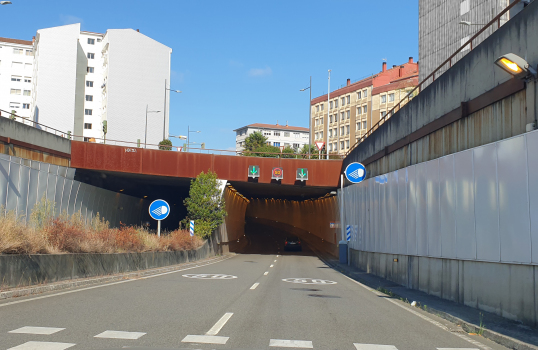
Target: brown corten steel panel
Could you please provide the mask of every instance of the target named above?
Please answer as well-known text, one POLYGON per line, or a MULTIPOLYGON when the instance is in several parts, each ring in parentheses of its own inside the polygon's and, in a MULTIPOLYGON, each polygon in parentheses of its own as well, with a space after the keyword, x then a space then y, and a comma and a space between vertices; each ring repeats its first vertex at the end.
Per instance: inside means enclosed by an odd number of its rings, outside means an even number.
POLYGON ((219 178, 231 181, 248 181, 248 165, 258 165, 260 169, 259 183, 272 183, 271 175, 273 167, 281 167, 284 171, 284 177, 281 181, 282 184, 293 185, 296 181, 295 176, 297 168, 307 168, 309 172, 309 178, 306 182, 306 186, 335 187, 339 186, 339 179, 343 160, 321 160, 287 159, 217 155, 155 150, 72 141, 71 166, 75 168, 165 176, 194 178, 201 172, 211 170, 217 173, 219 178))

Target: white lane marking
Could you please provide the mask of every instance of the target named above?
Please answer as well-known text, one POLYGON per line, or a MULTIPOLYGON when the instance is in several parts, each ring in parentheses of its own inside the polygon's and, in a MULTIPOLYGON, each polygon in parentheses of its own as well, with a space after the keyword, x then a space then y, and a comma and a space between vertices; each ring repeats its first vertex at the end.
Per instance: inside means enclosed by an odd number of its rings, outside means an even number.
POLYGON ((232 258, 235 256, 230 256, 230 257, 220 260, 210 262, 206 264, 198 265, 191 267, 172 271, 153 275, 138 278, 105 284, 73 290, 42 296, 21 300, 5 303, 1 303, 0 307, 2 307, 22 303, 30 301, 43 299, 57 296, 79 292, 87 290, 111 286, 124 283, 132 282, 144 279, 148 279, 151 278, 184 271, 196 268, 210 265, 224 261, 232 258))
POLYGON ((268 275, 269 272, 267 271, 263 273, 265 274, 263 275, 268 275))
POLYGON ((94 336, 95 338, 99 338, 120 339, 127 339, 134 340, 138 339, 147 333, 141 332, 136 332, 118 331, 114 331, 108 330, 94 336))
POLYGON ((274 261, 275 262, 277 262, 276 258, 274 261))
POLYGON ((395 346, 391 345, 387 345, 367 344, 363 344, 355 343, 353 344, 357 350, 398 350, 395 346))
POLYGON ((280 255, 275 256, 278 258, 279 256, 280 255))
POLYGON ((255 283, 249 288, 252 290, 256 289, 259 284, 260 283, 255 283))
POLYGON ((9 349, 7 350, 64 350, 71 347, 77 345, 73 343, 48 342, 29 341, 25 343, 9 349))
POLYGON ((270 265, 270 269, 271 268, 275 265, 270 265))
POLYGON ((439 350, 477 350, 479 349, 473 348, 436 348, 439 350))
POLYGON ((185 274, 181 277, 200 279, 210 279, 214 280, 235 279, 238 277, 233 275, 219 274, 185 274))
POLYGON ((326 285, 337 284, 337 282, 328 280, 317 279, 307 278, 286 278, 281 281, 293 283, 310 284, 326 285))
MULTIPOLYGON (((388 298, 384 298, 384 299, 405 310, 423 319, 428 322, 433 324, 442 329, 448 332, 448 328, 442 324, 408 307, 403 304, 401 304, 395 300, 388 298)), ((474 340, 469 337, 465 335, 452 332, 450 333, 463 339, 475 345, 484 350, 492 350, 490 347, 474 340)), ((365 289, 370 291, 377 295, 382 296, 386 296, 385 294, 371 288, 343 274, 342 276, 357 284, 365 289)))
POLYGON ((277 347, 298 348, 308 348, 312 349, 313 348, 312 341, 293 340, 271 339, 270 338, 270 342, 269 346, 272 347, 277 347))
POLYGON ((229 338, 229 337, 216 336, 206 335, 187 335, 182 341, 182 342, 195 343, 216 344, 226 344, 226 343, 229 338))
POLYGON ((227 313, 225 313, 217 322, 206 334, 206 335, 213 336, 217 335, 218 333, 231 317, 232 317, 233 313, 229 312, 227 313))
POLYGON ((28 334, 45 335, 50 335, 65 329, 66 328, 45 327, 38 327, 26 326, 7 332, 10 333, 28 334))

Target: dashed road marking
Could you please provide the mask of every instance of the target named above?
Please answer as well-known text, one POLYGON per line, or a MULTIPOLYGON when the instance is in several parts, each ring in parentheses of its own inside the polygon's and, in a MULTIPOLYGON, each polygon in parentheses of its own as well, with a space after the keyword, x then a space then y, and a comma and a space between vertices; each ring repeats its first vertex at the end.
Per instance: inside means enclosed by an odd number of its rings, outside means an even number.
POLYGON ((479 349, 473 348, 436 348, 439 350, 477 350, 479 349))
POLYGON ((276 258, 274 261, 275 262, 277 262, 276 258))
POLYGON ((280 255, 275 256, 278 258, 279 256, 280 255))
POLYGON ((271 268, 275 265, 270 265, 270 269, 271 268))
POLYGON ((65 329, 66 328, 45 327, 38 327, 26 326, 7 332, 10 333, 28 334, 45 335, 50 335, 65 329))
POLYGON ((263 275, 268 275, 269 272, 267 271, 263 273, 265 274, 263 275))
POLYGON ((311 349, 313 348, 312 341, 294 340, 271 339, 270 339, 270 343, 269 346, 272 347, 276 347, 297 348, 307 348, 311 349))
POLYGON ((259 284, 260 283, 255 283, 249 288, 252 290, 256 289, 259 284))
POLYGON ((229 337, 218 336, 206 335, 187 335, 181 342, 194 343, 217 344, 222 344, 222 345, 226 344, 226 343, 229 338, 229 337))
POLYGON ((98 338, 119 339, 125 339, 134 340, 138 339, 147 333, 141 332, 135 332, 119 331, 115 331, 107 330, 93 337, 98 338))
POLYGON ((77 345, 73 343, 48 342, 29 341, 25 343, 9 349, 7 350, 64 350, 71 347, 77 345))
POLYGON ((355 343, 353 344, 357 350, 398 350, 395 346, 391 345, 387 345, 367 344, 363 344, 355 343))
POLYGON ((231 317, 232 317, 233 313, 229 312, 228 312, 224 314, 217 322, 206 334, 207 335, 214 336, 218 334, 218 333, 231 317))

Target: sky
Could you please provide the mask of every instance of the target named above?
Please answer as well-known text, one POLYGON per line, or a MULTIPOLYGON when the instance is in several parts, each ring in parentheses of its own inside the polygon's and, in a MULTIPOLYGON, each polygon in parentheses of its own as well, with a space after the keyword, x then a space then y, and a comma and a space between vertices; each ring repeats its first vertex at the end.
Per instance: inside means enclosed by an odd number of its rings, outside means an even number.
MULTIPOLYGON (((380 71, 384 58, 389 66, 405 63, 411 55, 418 61, 418 0, 395 1, 337 0, 326 1, 308 0, 191 1, 169 0, 137 1, 111 0, 102 1, 12 0, 12 5, 1 6, 0 36, 30 41, 38 29, 81 22, 81 30, 104 33, 109 29, 132 28, 172 48, 171 88, 183 91, 170 96, 170 134, 186 136, 188 127, 201 133, 191 133, 191 141, 205 143, 208 149, 235 150, 235 129, 254 123, 276 124, 308 127, 309 93, 298 91, 307 87, 312 76, 312 98, 326 94, 328 87, 328 69, 331 69, 331 91, 346 84, 346 79, 356 80, 380 71)), ((174 145, 182 145, 184 141, 173 139, 174 145)))

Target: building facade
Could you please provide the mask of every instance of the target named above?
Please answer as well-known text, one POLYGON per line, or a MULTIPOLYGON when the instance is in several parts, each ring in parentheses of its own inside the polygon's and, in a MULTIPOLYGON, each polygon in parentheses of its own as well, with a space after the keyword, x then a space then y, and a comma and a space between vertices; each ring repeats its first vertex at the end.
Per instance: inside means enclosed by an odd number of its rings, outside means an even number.
POLYGON ((311 100, 311 129, 313 141, 324 142, 329 153, 344 154, 383 116, 408 95, 413 88, 418 84, 418 63, 414 62, 411 56, 406 63, 388 69, 385 61, 382 65, 382 70, 377 74, 353 83, 348 78, 346 86, 331 92, 329 103, 327 105, 327 95, 320 96, 311 100), (327 136, 327 122, 329 124, 327 136))
POLYGON ((267 139, 267 144, 276 147, 290 147, 297 151, 303 148, 303 146, 309 143, 309 129, 307 128, 276 124, 266 124, 254 123, 235 130, 236 134, 236 151, 244 151, 245 139, 254 132, 261 132, 267 139))
POLYGON ((30 118, 31 114, 30 109, 31 99, 33 63, 33 45, 32 41, 4 38, 0 38, 0 109, 4 111, 1 115, 6 116, 6 112, 14 114, 24 118, 30 118))
MULTIPOLYGON (((436 1, 426 0, 419 0, 419 58, 420 66, 419 81, 423 81, 429 75, 472 37, 476 33, 509 5, 510 0, 440 0, 436 1), (470 24, 461 24, 465 22, 470 24)), ((473 42, 473 46, 477 45, 490 35, 497 28, 496 24, 482 32, 473 42)), ((467 45, 462 51, 452 59, 452 65, 469 52, 471 46, 467 45)), ((501 17, 500 25, 503 25, 518 9, 514 8, 501 17)), ((436 77, 448 69, 451 65, 447 65, 437 72, 436 77)), ((421 87, 424 88, 433 81, 430 77, 421 87)))

